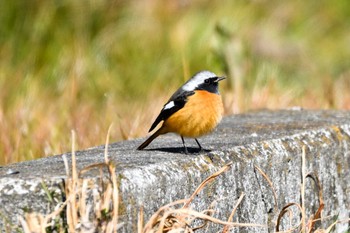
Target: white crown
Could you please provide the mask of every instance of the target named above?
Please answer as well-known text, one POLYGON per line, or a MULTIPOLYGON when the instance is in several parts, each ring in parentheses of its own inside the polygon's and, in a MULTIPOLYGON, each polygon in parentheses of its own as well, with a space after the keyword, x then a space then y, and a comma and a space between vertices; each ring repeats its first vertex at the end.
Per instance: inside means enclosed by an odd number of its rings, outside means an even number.
POLYGON ((186 91, 192 91, 201 84, 204 83, 204 80, 212 77, 216 77, 217 75, 209 71, 201 71, 197 73, 189 80, 182 86, 182 89, 186 91))

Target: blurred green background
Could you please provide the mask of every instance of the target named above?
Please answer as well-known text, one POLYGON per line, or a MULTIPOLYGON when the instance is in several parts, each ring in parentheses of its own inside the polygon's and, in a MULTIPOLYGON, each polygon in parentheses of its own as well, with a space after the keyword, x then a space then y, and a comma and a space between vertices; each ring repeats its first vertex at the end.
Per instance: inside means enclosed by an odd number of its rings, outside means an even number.
POLYGON ((293 107, 350 109, 350 2, 346 0, 331 1, 321 0, 298 1, 260 0, 215 1, 157 0, 142 1, 72 0, 16 0, 0 2, 0 165, 66 152, 71 148, 71 130, 76 130, 78 149, 104 144, 108 127, 112 123, 111 141, 117 141, 146 135, 148 129, 164 103, 177 88, 196 71, 207 69, 229 78, 222 83, 221 90, 224 99, 226 115, 262 108, 276 109, 293 107))

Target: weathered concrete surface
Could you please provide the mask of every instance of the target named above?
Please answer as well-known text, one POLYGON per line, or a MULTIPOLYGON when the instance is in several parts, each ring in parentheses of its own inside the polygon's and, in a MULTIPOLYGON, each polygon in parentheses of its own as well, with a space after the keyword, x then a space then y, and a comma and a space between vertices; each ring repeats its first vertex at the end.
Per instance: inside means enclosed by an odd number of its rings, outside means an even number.
MULTIPOLYGON (((182 145, 180 137, 173 135, 165 135, 155 140, 147 151, 136 151, 135 149, 143 140, 126 141, 110 145, 109 152, 110 158, 116 162, 122 200, 120 213, 121 219, 125 224, 122 232, 136 232, 137 214, 140 206, 144 205, 146 219, 161 206, 172 201, 188 197, 205 178, 229 162, 233 162, 231 169, 207 186, 194 202, 192 207, 200 211, 208 208, 214 201, 215 217, 226 220, 240 195, 244 191, 245 196, 233 221, 267 224, 270 228, 234 228, 234 232, 273 232, 278 212, 288 203, 293 202, 300 203, 301 165, 302 146, 306 146, 306 170, 317 174, 321 184, 325 206, 322 216, 336 216, 322 223, 328 227, 336 218, 341 219, 350 218, 350 112, 342 111, 266 111, 226 117, 214 133, 199 140, 203 146, 213 151, 207 153, 186 155, 182 153, 182 145), (259 166, 271 180, 277 195, 277 203, 274 202, 272 191, 268 183, 253 166, 259 166), (274 209, 275 203, 278 208, 274 209)), ((21 215, 28 210, 46 213, 60 201, 60 186, 65 176, 65 171, 62 156, 58 155, 38 160, 20 163, 0 168, 0 228, 4 229, 5 222, 17 223, 16 215, 21 215), (47 185, 49 192, 56 193, 54 202, 49 202, 43 184, 47 185)), ((77 152, 77 164, 79 168, 95 163, 103 162, 104 146, 77 152)), ((318 206, 317 190, 309 178, 306 183, 306 199, 307 213, 315 212, 318 206)), ((337 232, 343 232, 348 228, 349 223, 337 225, 337 232)), ((196 143, 188 138, 187 143, 193 153, 196 143)), ((95 178, 98 172, 91 171, 86 177, 95 178)), ((209 232, 216 232, 221 226, 211 226, 209 232)), ((71 154, 65 154, 69 159, 71 154)))

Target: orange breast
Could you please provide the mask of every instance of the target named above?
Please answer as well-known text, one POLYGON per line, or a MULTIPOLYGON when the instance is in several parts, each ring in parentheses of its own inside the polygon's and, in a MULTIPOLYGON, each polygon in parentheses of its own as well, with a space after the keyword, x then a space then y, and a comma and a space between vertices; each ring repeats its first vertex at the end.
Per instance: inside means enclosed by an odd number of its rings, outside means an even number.
POLYGON ((210 132, 215 128, 220 121, 222 117, 223 111, 223 106, 221 96, 217 94, 212 93, 205 91, 197 91, 194 95, 190 96, 187 102, 184 107, 169 117, 163 124, 164 130, 168 132, 173 132, 185 137, 191 137, 195 138, 201 136, 210 132))

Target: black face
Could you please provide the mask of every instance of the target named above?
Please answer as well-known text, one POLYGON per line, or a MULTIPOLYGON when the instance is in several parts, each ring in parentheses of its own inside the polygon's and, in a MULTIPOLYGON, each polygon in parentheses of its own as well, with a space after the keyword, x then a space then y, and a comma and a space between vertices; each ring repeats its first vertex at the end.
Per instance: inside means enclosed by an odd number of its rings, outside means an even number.
POLYGON ((195 89, 198 90, 205 90, 209 92, 217 94, 219 93, 218 88, 218 77, 211 77, 213 78, 209 78, 204 81, 205 82, 201 84, 195 89))

